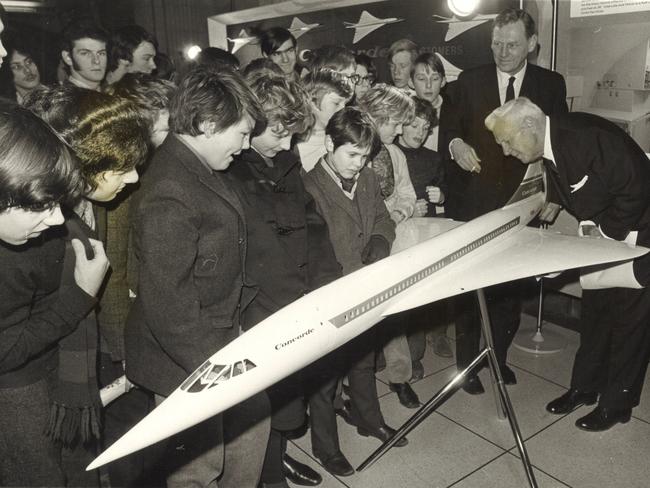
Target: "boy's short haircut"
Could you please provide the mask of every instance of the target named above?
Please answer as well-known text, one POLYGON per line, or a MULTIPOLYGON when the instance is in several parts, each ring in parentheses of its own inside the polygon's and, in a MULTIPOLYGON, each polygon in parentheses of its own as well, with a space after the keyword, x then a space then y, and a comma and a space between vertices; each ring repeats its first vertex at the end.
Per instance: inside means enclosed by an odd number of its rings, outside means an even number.
POLYGON ((287 29, 280 27, 273 27, 262 32, 260 36, 260 49, 264 55, 269 56, 277 51, 286 41, 291 40, 294 48, 296 47, 297 41, 294 35, 287 29))
POLYGON ((158 43, 155 37, 145 29, 138 25, 128 25, 119 28, 114 31, 110 38, 109 47, 109 52, 107 68, 108 71, 115 71, 119 65, 119 60, 133 61, 133 51, 143 42, 149 42, 158 50, 158 43))
POLYGON ((310 71, 316 71, 324 69, 328 69, 340 72, 350 67, 355 67, 356 63, 354 55, 347 47, 338 45, 325 45, 309 52, 308 56, 310 71))
POLYGON ((233 69, 238 70, 240 66, 239 59, 231 53, 223 49, 215 47, 206 47, 201 50, 194 61, 198 65, 206 65, 226 66, 233 69))
POLYGON ((394 55, 398 53, 403 51, 408 52, 411 56, 411 60, 414 61, 418 54, 419 47, 416 43, 409 39, 399 39, 391 44, 386 57, 390 63, 394 55))
POLYGON ((437 126, 439 122, 438 117, 436 111, 433 107, 430 102, 426 101, 414 96, 412 99, 414 103, 414 118, 421 118, 427 122, 428 122, 431 128, 437 126))
POLYGON ((77 203, 83 189, 83 184, 77 162, 65 144, 43 120, 30 111, 13 102, 0 99, 0 166, 0 213, 11 207, 21 208, 38 211, 50 208, 58 203, 62 203, 72 207, 77 203))
POLYGON ((249 85, 258 77, 271 75, 284 76, 282 69, 273 61, 269 58, 261 57, 263 58, 257 58, 251 61, 243 68, 242 73, 249 85))
POLYGON ((419 65, 424 65, 428 66, 431 70, 437 73, 444 78, 445 74, 445 69, 441 59, 436 53, 423 53, 418 55, 413 63, 410 75, 412 80, 413 79, 415 72, 416 67, 419 65))
POLYGON ((370 88, 358 101, 358 106, 370 116, 377 125, 381 125, 386 123, 390 120, 400 123, 410 123, 414 117, 414 103, 411 97, 404 91, 391 85, 383 83, 379 83, 370 88))
POLYGON ((312 102, 316 107, 320 107, 323 97, 328 93, 334 93, 349 100, 353 96, 353 91, 345 77, 339 73, 330 69, 323 69, 316 71, 312 71, 306 74, 302 79, 303 85, 312 102))
POLYGON ((238 123, 246 116, 257 122, 266 120, 262 108, 254 94, 237 71, 223 67, 217 68, 212 66, 202 65, 193 68, 180 79, 175 93, 170 102, 169 111, 169 126, 171 132, 188 135, 195 137, 203 133, 200 126, 205 122, 214 122, 217 132, 221 132, 238 123))
POLYGON ((381 147, 381 139, 377 133, 374 125, 368 116, 356 107, 348 106, 335 113, 327 124, 325 132, 332 139, 334 151, 339 147, 349 143, 360 148, 370 148, 368 160, 372 160, 378 153, 381 147))
POLYGON ((257 125, 254 131, 259 135, 269 127, 273 130, 280 126, 280 132, 285 130, 295 133, 303 133, 312 125, 312 112, 308 102, 308 96, 300 84, 277 75, 260 75, 255 77, 249 85, 261 105, 267 120, 257 125))
POLYGON ((61 51, 67 51, 71 56, 74 46, 74 42, 86 38, 91 39, 108 44, 109 36, 107 32, 102 28, 93 23, 89 20, 80 20, 80 21, 69 24, 63 32, 62 36, 61 51))
POLYGON ((160 110, 167 109, 171 98, 177 87, 172 82, 152 76, 148 74, 139 73, 127 73, 117 82, 107 87, 106 92, 110 95, 131 100, 141 111, 141 113, 154 122, 160 110))
POLYGON ((70 84, 36 90, 30 94, 25 105, 49 124, 70 146, 80 162, 81 174, 87 190, 94 190, 97 186, 97 177, 105 171, 128 172, 146 160, 148 154, 149 132, 148 121, 131 101, 91 90, 82 89, 70 84))

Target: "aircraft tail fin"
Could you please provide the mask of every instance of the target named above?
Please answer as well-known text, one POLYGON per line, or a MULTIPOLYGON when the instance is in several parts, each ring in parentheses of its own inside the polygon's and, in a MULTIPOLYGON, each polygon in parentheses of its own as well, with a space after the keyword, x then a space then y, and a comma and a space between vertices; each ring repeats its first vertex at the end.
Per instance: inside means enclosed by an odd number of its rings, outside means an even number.
POLYGON ((519 186, 506 205, 510 205, 530 197, 541 193, 546 198, 546 182, 543 164, 540 162, 529 164, 523 179, 519 186))

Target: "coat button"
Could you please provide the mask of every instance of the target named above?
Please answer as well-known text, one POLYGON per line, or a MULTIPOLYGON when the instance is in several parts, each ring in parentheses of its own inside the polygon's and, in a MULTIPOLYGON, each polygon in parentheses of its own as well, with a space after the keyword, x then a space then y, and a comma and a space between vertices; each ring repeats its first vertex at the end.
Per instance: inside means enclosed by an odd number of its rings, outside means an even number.
POLYGON ((244 242, 244 238, 243 237, 239 237, 238 242, 241 246, 244 242))

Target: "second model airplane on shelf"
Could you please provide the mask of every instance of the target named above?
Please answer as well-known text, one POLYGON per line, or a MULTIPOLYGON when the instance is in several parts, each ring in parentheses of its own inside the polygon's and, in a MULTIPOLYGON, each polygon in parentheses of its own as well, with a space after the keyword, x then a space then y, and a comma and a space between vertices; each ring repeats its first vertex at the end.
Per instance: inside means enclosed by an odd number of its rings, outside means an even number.
POLYGON ((509 202, 502 208, 465 223, 441 219, 414 219, 404 227, 395 245, 403 250, 314 291, 275 313, 210 357, 194 372, 159 406, 91 463, 87 469, 96 468, 175 434, 227 409, 304 367, 362 333, 389 315, 462 293, 517 279, 591 265, 632 259, 649 251, 612 240, 566 236, 526 226, 544 206, 546 196, 543 169, 540 163, 530 165, 522 182, 509 202))

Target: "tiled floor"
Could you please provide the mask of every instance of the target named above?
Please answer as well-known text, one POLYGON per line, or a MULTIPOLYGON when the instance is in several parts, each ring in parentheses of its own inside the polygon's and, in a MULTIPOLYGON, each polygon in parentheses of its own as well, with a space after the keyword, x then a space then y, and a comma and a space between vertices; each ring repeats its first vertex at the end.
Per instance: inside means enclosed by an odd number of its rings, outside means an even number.
MULTIPOLYGON (((573 357, 578 345, 578 333, 546 323, 547 328, 567 338, 568 344, 562 352, 545 355, 534 355, 512 347, 509 353, 509 364, 517 375, 518 384, 508 388, 539 487, 606 488, 650 488, 650 390, 646 387, 641 405, 634 410, 632 420, 624 425, 619 424, 605 433, 589 433, 581 431, 573 425, 575 419, 589 412, 591 407, 582 407, 567 416, 555 416, 545 412, 545 404, 565 391, 569 384, 573 357)), ((508 422, 497 418, 495 398, 489 387, 485 395, 471 396, 460 390, 408 435, 409 444, 401 448, 393 448, 372 466, 349 477, 337 478, 324 471, 312 457, 309 434, 292 442, 289 447, 289 454, 312 466, 325 476, 321 488, 447 488, 522 488, 528 485, 508 422)), ((454 359, 440 359, 428 349, 424 361, 425 377, 413 385, 421 400, 425 401, 436 393, 456 372, 454 359)), ((355 430, 339 419, 339 428, 342 450, 355 467, 379 446, 379 441, 357 435, 355 430)), ((413 412, 402 407, 388 387, 385 378, 378 374, 378 387, 383 414, 388 424, 394 427, 401 425, 413 412)), ((534 318, 523 315, 521 334, 534 329, 534 318)), ((479 374, 485 386, 490 384, 489 373, 485 369, 479 374)))

